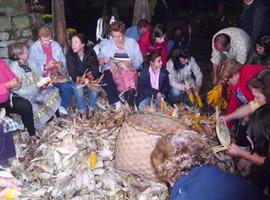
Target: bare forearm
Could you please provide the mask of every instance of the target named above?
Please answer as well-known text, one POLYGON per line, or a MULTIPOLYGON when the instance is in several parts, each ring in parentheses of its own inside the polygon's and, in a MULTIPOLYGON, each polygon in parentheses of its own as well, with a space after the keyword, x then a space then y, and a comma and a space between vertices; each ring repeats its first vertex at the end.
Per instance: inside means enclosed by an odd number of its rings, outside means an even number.
POLYGON ((236 111, 228 115, 228 119, 230 120, 243 118, 246 117, 252 113, 251 109, 250 109, 249 105, 246 105, 239 107, 236 111))
POLYGON ((250 152, 246 151, 243 150, 240 155, 243 158, 250 161, 251 162, 256 165, 262 165, 264 163, 265 159, 265 157, 261 156, 256 153, 251 154, 250 152))

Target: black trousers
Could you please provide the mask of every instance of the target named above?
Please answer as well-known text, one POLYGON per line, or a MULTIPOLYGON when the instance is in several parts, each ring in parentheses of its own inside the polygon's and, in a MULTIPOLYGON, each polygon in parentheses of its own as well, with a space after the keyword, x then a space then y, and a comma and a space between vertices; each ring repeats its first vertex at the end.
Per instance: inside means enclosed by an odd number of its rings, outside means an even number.
POLYGON ((119 94, 117 88, 113 79, 112 74, 110 70, 105 70, 104 73, 103 83, 106 84, 103 88, 106 92, 108 96, 109 104, 113 104, 119 101, 120 101, 119 96, 119 94))
POLYGON ((10 105, 10 100, 7 101, 7 102, 0 104, 0 107, 4 107, 6 110, 7 114, 12 113, 14 113, 20 115, 23 123, 27 130, 30 135, 31 136, 35 135, 35 131, 33 115, 32 106, 30 102, 26 99, 22 97, 18 96, 13 96, 12 98, 12 102, 13 106, 10 105))

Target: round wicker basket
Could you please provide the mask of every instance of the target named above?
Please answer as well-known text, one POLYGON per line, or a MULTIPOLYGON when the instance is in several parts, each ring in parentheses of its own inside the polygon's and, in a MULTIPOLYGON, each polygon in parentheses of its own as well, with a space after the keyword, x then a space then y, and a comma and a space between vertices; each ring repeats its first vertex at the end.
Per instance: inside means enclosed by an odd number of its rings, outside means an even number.
POLYGON ((146 113, 137 113, 127 117, 122 126, 119 133, 116 144, 116 150, 115 154, 116 168, 120 170, 128 172, 154 181, 158 181, 151 163, 150 157, 153 150, 158 140, 164 135, 174 133, 181 129, 185 129, 183 125, 182 125, 177 121, 167 117, 154 114, 146 113))

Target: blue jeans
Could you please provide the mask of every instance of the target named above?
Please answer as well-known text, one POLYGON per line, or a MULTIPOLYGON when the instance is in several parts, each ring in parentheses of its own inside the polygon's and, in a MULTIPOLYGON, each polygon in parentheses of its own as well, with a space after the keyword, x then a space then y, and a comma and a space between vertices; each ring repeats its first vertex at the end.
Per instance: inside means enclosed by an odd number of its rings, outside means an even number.
MULTIPOLYGON (((151 103, 152 98, 148 97, 144 99, 139 103, 139 108, 138 106, 139 111, 143 111, 146 107, 150 105, 151 103)), ((160 107, 160 100, 156 99, 153 99, 153 104, 154 102, 155 106, 160 107)))
POLYGON ((189 100, 186 92, 184 91, 179 90, 175 88, 171 87, 169 94, 169 98, 171 103, 174 104, 179 103, 177 102, 182 102, 187 105, 192 106, 191 102, 189 100))
POLYGON ((58 88, 60 92, 60 96, 62 100, 61 102, 61 106, 66 107, 64 108, 68 108, 71 104, 71 98, 73 94, 73 86, 72 82, 66 82, 64 83, 55 83, 54 86, 58 88))
POLYGON ((74 93, 77 105, 77 108, 80 113, 85 113, 86 111, 86 107, 84 99, 85 98, 84 93, 87 92, 88 94, 88 100, 87 98, 88 103, 88 107, 89 111, 94 111, 96 106, 96 102, 98 95, 99 94, 95 91, 90 90, 87 86, 82 87, 80 88, 76 88, 77 84, 78 83, 73 83, 74 87, 74 93))

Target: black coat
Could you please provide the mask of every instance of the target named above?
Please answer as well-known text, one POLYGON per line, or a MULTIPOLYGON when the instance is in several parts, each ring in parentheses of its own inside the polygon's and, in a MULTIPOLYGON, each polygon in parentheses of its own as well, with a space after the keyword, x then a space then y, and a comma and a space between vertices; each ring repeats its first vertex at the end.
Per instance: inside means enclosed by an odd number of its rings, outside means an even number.
POLYGON ((165 100, 168 95, 170 88, 168 73, 168 72, 165 68, 161 68, 159 78, 159 90, 152 88, 150 80, 150 75, 149 68, 145 68, 140 74, 138 88, 138 93, 137 104, 138 104, 143 100, 148 97, 151 97, 156 98, 158 92, 159 92, 165 96, 165 100))
POLYGON ((94 77, 94 79, 98 78, 99 74, 99 66, 96 54, 95 54, 94 50, 90 49, 92 50, 86 50, 84 55, 83 60, 80 59, 77 53, 75 53, 71 50, 67 53, 66 57, 67 63, 67 67, 70 77, 71 75, 72 80, 76 82, 76 77, 78 76, 82 76, 87 69, 92 72, 92 74, 94 77))
POLYGON ((254 0, 254 1, 251 5, 245 6, 244 7, 239 20, 239 27, 243 29, 244 31, 248 33, 251 38, 252 42, 255 42, 257 38, 261 35, 268 33, 270 31, 269 8, 264 4, 263 0, 254 0))

